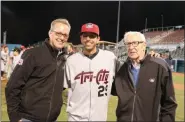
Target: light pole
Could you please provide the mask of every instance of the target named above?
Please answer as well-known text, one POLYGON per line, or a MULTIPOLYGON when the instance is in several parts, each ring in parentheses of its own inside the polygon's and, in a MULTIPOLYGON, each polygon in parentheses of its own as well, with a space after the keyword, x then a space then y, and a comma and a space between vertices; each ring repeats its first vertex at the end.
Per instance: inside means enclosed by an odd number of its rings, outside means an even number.
POLYGON ((144 34, 146 32, 147 26, 147 17, 145 20, 145 29, 144 34))
POLYGON ((162 27, 162 33, 163 31, 163 15, 161 15, 162 27))
POLYGON ((118 7, 118 13, 117 24, 117 28, 116 41, 116 54, 118 57, 118 47, 119 33, 119 28, 120 24, 119 26, 120 22, 120 2, 119 0, 118 7))
POLYGON ((3 34, 3 44, 5 45, 7 40, 6 39, 7 35, 7 31, 4 31, 3 34))

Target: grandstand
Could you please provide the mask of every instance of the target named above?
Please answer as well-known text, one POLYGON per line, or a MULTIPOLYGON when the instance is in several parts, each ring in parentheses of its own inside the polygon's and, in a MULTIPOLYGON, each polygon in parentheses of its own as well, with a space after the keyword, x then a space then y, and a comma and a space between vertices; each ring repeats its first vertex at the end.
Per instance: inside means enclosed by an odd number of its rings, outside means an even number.
POLYGON ((149 28, 141 31, 144 33, 144 34, 146 38, 148 47, 156 52, 162 53, 167 52, 169 52, 170 53, 172 58, 183 59, 184 57, 184 25, 179 25, 181 26, 173 26, 161 28, 149 28))
POLYGON ((148 45, 161 44, 176 44, 180 43, 184 41, 184 25, 180 25, 182 26, 176 26, 164 27, 161 31, 160 28, 153 28, 145 29, 145 31, 142 30, 142 31, 144 34, 148 43, 148 45))
POLYGON ((165 27, 162 32, 160 29, 162 28, 153 28, 147 29, 147 33, 146 31, 144 31, 144 35, 145 35, 147 42, 147 46, 148 44, 149 48, 155 50, 157 52, 164 52, 169 51, 170 55, 171 53, 172 58, 176 58, 183 59, 184 57, 184 25, 179 25, 181 26, 177 26, 165 27))
POLYGON ((180 29, 182 30, 176 30, 172 32, 172 33, 165 37, 160 40, 161 42, 159 43, 172 43, 173 44, 177 43, 182 42, 183 39, 184 41, 184 29, 180 29))

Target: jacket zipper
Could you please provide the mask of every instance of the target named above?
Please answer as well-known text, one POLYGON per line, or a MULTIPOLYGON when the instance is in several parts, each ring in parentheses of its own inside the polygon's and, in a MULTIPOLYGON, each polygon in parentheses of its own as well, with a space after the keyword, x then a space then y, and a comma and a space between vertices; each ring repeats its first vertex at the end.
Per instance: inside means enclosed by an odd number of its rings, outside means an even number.
MULTIPOLYGON (((57 67, 58 67, 56 63, 56 73, 55 73, 55 81, 53 86, 53 89, 52 89, 52 95, 50 100, 50 107, 49 107, 49 112, 48 113, 47 119, 46 122, 48 122, 48 119, 49 119, 51 113, 51 107, 52 107, 52 98, 53 98, 54 88, 56 83, 56 76, 57 76, 57 67)), ((57 61, 58 55, 57 55, 56 61, 57 61)), ((57 63, 57 62, 56 62, 57 63)))
POLYGON ((134 116, 134 112, 135 104, 136 92, 136 88, 134 91, 134 99, 132 107, 132 113, 131 122, 133 122, 134 116))

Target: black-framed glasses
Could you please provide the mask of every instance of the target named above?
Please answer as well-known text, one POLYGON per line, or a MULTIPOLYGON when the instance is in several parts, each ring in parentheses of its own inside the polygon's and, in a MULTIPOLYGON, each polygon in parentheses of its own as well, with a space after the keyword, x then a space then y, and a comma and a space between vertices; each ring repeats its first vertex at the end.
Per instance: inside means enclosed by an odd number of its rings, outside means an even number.
POLYGON ((50 30, 56 34, 56 36, 61 37, 62 36, 67 39, 68 37, 69 39, 69 34, 63 34, 62 32, 58 32, 53 30, 50 30))
POLYGON ((132 46, 136 47, 141 43, 143 43, 143 41, 136 41, 132 42, 124 42, 124 44, 128 47, 132 45, 132 46))
POLYGON ((93 39, 97 37, 98 37, 98 35, 93 33, 82 33, 81 35, 86 38, 87 37, 91 38, 92 39, 93 39))

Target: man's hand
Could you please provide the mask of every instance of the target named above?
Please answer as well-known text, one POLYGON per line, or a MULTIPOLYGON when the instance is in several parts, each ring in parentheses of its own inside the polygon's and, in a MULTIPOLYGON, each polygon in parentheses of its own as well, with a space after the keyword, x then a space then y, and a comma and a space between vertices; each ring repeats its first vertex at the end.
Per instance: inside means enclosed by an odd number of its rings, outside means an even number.
POLYGON ((150 50, 149 55, 151 55, 151 57, 158 57, 159 59, 160 55, 160 54, 153 51, 151 51, 150 50))

